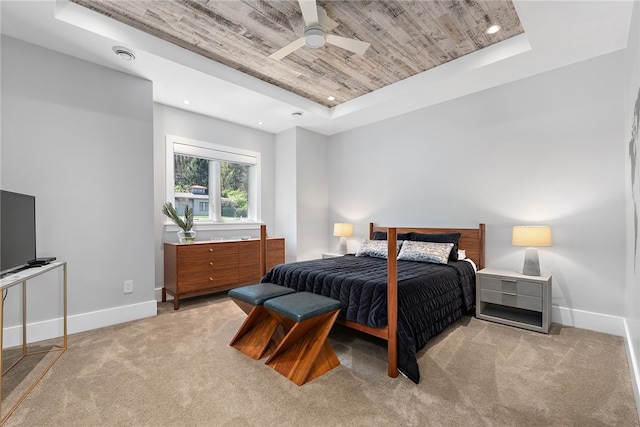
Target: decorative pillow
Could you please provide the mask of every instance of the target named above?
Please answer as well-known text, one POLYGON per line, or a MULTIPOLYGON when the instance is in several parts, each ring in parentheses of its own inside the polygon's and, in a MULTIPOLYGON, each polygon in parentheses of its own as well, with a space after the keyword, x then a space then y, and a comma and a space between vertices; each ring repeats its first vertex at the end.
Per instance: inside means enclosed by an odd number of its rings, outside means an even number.
MULTIPOLYGON (((356 256, 365 256, 383 258, 387 259, 387 254, 388 244, 387 240, 364 240, 361 245, 356 254, 356 256)), ((402 241, 397 241, 397 247, 398 249, 402 245, 402 241)))
POLYGON ((462 250, 458 249, 457 254, 458 252, 458 260, 461 260, 466 259, 466 250, 462 250))
POLYGON ((448 261, 450 252, 452 251, 453 243, 441 243, 427 242, 407 241, 403 243, 398 256, 398 260, 416 261, 423 262, 428 262, 442 264, 446 264, 448 261))
MULTIPOLYGON (((375 231, 373 234, 372 240, 387 240, 387 232, 381 231, 375 231)), ((396 237, 397 242, 398 241, 403 240, 411 240, 411 232, 407 233, 398 233, 396 237)))
POLYGON ((449 256, 450 261, 458 261, 458 243, 461 233, 448 233, 434 234, 412 233, 411 238, 412 241, 432 242, 439 243, 453 243, 453 247, 449 256))

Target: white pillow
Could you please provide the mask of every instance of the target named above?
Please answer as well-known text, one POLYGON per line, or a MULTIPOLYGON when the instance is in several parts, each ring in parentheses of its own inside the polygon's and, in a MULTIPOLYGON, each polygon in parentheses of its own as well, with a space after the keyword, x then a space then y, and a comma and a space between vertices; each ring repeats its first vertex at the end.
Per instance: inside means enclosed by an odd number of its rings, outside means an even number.
POLYGON ((402 246, 397 260, 403 260, 435 263, 444 264, 448 263, 449 256, 454 244, 450 243, 420 242, 421 241, 405 241, 402 246))
POLYGON ((458 260, 462 260, 466 258, 466 250, 460 250, 460 249, 457 251, 458 255, 458 260))

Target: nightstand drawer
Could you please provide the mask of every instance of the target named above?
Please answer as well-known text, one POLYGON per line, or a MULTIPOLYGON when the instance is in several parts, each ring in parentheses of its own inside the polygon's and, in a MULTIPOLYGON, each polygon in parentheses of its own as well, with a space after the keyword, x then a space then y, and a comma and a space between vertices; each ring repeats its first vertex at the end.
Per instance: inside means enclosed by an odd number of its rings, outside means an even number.
POLYGON ((542 284, 538 282, 534 282, 518 279, 519 280, 514 279, 490 276, 483 276, 481 283, 482 289, 493 290, 493 291, 504 292, 513 294, 524 295, 541 298, 542 296, 542 284))
POLYGON ((542 311, 542 298, 535 297, 513 293, 496 291, 484 289, 484 285, 480 296, 481 301, 529 310, 540 312, 542 311))

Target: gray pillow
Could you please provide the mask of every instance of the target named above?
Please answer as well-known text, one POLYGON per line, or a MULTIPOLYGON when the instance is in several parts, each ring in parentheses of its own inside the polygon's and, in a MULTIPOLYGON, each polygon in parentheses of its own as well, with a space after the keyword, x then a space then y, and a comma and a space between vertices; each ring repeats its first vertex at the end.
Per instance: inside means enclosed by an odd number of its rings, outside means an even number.
POLYGON ((402 246, 398 255, 398 260, 402 260, 424 262, 428 262, 440 264, 447 264, 453 245, 453 243, 439 243, 429 242, 405 241, 402 246))

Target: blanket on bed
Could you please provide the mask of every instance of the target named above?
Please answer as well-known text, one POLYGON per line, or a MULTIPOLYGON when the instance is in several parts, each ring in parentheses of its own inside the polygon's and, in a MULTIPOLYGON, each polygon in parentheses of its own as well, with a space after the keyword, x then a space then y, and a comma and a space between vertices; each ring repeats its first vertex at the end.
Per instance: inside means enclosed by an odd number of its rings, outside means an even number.
MULTIPOLYGON (((473 307, 475 296, 475 271, 469 262, 456 261, 445 264, 436 264, 408 261, 398 261, 398 368, 401 373, 418 384, 420 377, 417 361, 417 352, 424 347, 429 339, 439 333, 473 307)), ((276 266, 263 277, 262 281, 290 287, 299 292, 305 291, 319 294, 339 300, 342 304, 340 317, 375 328, 381 328, 387 326, 387 259, 346 255, 340 257, 283 264, 276 266)))

